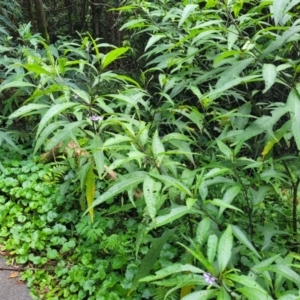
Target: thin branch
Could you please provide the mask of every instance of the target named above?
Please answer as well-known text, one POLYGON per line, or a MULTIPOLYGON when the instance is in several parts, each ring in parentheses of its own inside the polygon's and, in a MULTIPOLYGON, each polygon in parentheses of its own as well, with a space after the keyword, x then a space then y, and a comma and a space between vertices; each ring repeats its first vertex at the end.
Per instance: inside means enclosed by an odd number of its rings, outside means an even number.
POLYGON ((95 6, 103 6, 111 8, 113 8, 113 6, 107 4, 101 3, 95 3, 90 0, 88 0, 88 2, 95 6))

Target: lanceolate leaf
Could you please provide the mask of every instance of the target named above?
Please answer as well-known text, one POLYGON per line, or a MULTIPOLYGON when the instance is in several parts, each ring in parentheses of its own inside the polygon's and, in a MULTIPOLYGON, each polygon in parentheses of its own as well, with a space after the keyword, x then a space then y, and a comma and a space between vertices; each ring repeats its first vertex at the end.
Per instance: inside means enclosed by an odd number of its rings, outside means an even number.
POLYGON ((200 300, 212 299, 218 294, 218 290, 214 289, 210 289, 212 290, 207 290, 197 291, 190 294, 182 298, 181 300, 191 300, 202 299, 200 300))
MULTIPOLYGON (((104 202, 109 199, 110 199, 119 194, 131 188, 144 181, 144 179, 147 173, 142 171, 136 171, 125 177, 125 175, 121 180, 121 181, 116 183, 100 196, 96 198, 92 205, 92 206, 88 208, 90 209, 104 202)), ((86 214, 88 210, 84 213, 86 214)))
POLYGON ((161 188, 161 183, 154 180, 154 179, 147 175, 145 178, 143 185, 143 192, 148 212, 150 217, 155 224, 156 208, 156 204, 158 200, 159 192, 161 188))
POLYGON ((153 221, 150 225, 150 229, 152 228, 156 228, 170 223, 189 213, 196 213, 196 211, 192 209, 190 209, 185 206, 179 206, 177 207, 171 208, 171 210, 169 214, 158 216, 156 217, 155 224, 153 221))
POLYGON ((54 133, 56 129, 65 125, 67 125, 67 122, 65 121, 59 121, 52 123, 47 126, 41 133, 36 142, 34 149, 34 155, 45 142, 47 138, 54 133))
POLYGON ((193 245, 193 249, 190 248, 185 245, 178 243, 179 244, 183 247, 195 258, 203 265, 206 271, 208 271, 213 274, 214 273, 214 269, 212 265, 205 257, 201 250, 197 248, 197 247, 193 241, 191 239, 191 244, 193 245))
POLYGON ((38 104, 32 103, 25 106, 23 106, 18 109, 9 116, 10 119, 16 118, 27 115, 35 114, 40 113, 43 109, 48 108, 49 108, 49 106, 44 104, 38 104))
POLYGON ((182 25, 190 15, 190 14, 194 12, 194 10, 199 6, 196 4, 187 4, 182 13, 181 19, 180 20, 178 24, 178 27, 179 29, 182 25))
POLYGON ((211 227, 211 223, 210 218, 206 217, 198 224, 196 232, 196 243, 201 247, 203 246, 206 241, 207 238, 209 234, 209 231, 211 227))
MULTIPOLYGON (((91 207, 94 199, 95 191, 95 179, 96 177, 94 173, 93 164, 90 164, 90 167, 86 175, 85 181, 86 191, 86 196, 88 208, 89 207, 91 207)), ((90 216, 93 223, 94 217, 94 209, 92 208, 90 208, 89 211, 90 216)))
POLYGON ((226 269, 227 265, 231 258, 232 252, 233 242, 232 229, 231 225, 228 225, 226 230, 224 231, 219 240, 217 256, 219 268, 219 272, 221 273, 226 269))
POLYGON ((163 160, 165 149, 159 137, 158 132, 157 130, 156 130, 153 136, 152 143, 152 149, 155 160, 156 163, 159 168, 163 160))
POLYGON ((98 174, 98 176, 101 176, 104 172, 104 156, 102 148, 103 143, 100 137, 101 136, 95 135, 94 136, 92 144, 92 153, 95 163, 98 174))
MULTIPOLYGON (((223 202, 230 205, 233 200, 239 193, 241 189, 241 186, 239 185, 235 185, 228 189, 225 193, 222 200, 223 200, 223 202)), ((219 213, 218 216, 220 217, 226 208, 224 207, 220 207, 219 213)))
POLYGON ((35 87, 35 85, 28 82, 20 81, 13 81, 3 84, 0 85, 0 92, 1 92, 5 89, 11 88, 14 87, 19 87, 17 88, 24 87, 35 87))
POLYGON ((166 185, 170 185, 174 187, 188 195, 188 196, 193 197, 192 192, 184 185, 178 180, 172 177, 166 175, 162 175, 151 173, 149 173, 150 176, 155 178, 159 180, 166 185))
POLYGON ((104 70, 109 64, 110 64, 116 60, 122 55, 130 49, 129 47, 119 47, 121 48, 114 49, 109 52, 102 58, 102 62, 101 65, 104 70))
POLYGON ((218 237, 214 234, 212 235, 210 235, 207 242, 207 252, 208 262, 211 264, 213 264, 215 257, 217 249, 218 241, 218 237))
POLYGON ((138 280, 141 282, 149 282, 167 277, 168 276, 181 272, 200 273, 200 274, 204 273, 204 270, 201 269, 189 264, 184 264, 184 265, 177 263, 175 263, 156 272, 155 275, 145 277, 145 278, 138 280))
POLYGON ((263 75, 263 78, 265 82, 265 87, 263 91, 263 93, 264 93, 270 89, 273 85, 275 82, 277 75, 276 66, 272 64, 264 64, 262 71, 263 75))
MULTIPOLYGON (((241 292, 246 298, 247 299, 264 300, 273 300, 273 298, 266 293, 264 293, 256 289, 248 287, 241 287, 243 288, 238 288, 237 291, 241 292)), ((288 299, 290 299, 289 297, 288 299)))
POLYGON ((54 117, 59 115, 62 112, 78 104, 70 102, 68 102, 66 103, 58 104, 53 105, 46 113, 45 113, 40 122, 37 131, 36 136, 38 136, 45 127, 48 122, 54 117))
POLYGON ((259 254, 255 248, 244 233, 244 232, 240 230, 240 228, 234 225, 231 225, 233 233, 238 240, 242 243, 258 257, 261 258, 259 254))
POLYGON ((284 265, 273 265, 269 266, 260 268, 256 268, 256 270, 260 270, 261 272, 265 271, 269 271, 274 272, 293 282, 297 285, 299 285, 300 279, 300 275, 294 271, 290 268, 284 265))
POLYGON ((300 150, 300 98, 299 93, 298 93, 294 90, 293 89, 290 93, 288 101, 294 102, 293 103, 293 110, 291 113, 292 127, 292 131, 298 150, 300 150))

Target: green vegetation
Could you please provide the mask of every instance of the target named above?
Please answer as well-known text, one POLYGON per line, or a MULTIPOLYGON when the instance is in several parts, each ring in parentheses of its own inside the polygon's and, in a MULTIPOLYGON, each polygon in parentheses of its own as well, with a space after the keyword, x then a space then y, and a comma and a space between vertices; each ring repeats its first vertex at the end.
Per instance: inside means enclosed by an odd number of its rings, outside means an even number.
MULTIPOLYGON (((300 25, 298 13, 300 0, 248 1, 175 1, 161 0, 145 2, 129 0, 121 5, 110 6, 112 12, 119 16, 115 25, 122 31, 122 43, 117 47, 94 35, 83 31, 72 37, 62 36, 51 44, 35 32, 30 24, 20 24, 14 32, 10 18, 3 16, 0 28, 0 103, 2 108, 0 118, 0 243, 9 256, 25 269, 22 276, 37 299, 155 299, 219 299, 274 299, 287 300, 300 298, 299 250, 300 144, 300 61, 299 57, 300 25)), ((45 29, 52 36, 51 28, 45 29)))

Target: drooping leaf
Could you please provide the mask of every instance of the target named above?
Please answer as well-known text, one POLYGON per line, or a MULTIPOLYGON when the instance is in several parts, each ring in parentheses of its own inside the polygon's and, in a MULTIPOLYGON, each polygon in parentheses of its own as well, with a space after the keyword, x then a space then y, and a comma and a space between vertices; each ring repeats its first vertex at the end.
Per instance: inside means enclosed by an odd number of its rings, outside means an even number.
POLYGON ((37 138, 33 153, 35 154, 45 142, 49 136, 53 134, 59 127, 62 127, 68 124, 66 121, 56 121, 58 122, 51 123, 43 130, 38 138, 37 138))
POLYGON ((232 231, 235 237, 242 243, 258 257, 261 258, 259 254, 255 248, 249 240, 243 231, 238 227, 234 225, 231 225, 232 229, 232 231))
POLYGON ((243 213, 243 211, 236 207, 230 204, 228 204, 222 200, 218 199, 214 199, 208 202, 214 205, 219 206, 224 210, 228 208, 228 209, 232 209, 240 212, 243 213))
POLYGON ((23 106, 18 109, 12 113, 9 117, 9 119, 12 119, 27 115, 36 114, 40 113, 43 109, 48 108, 49 108, 49 106, 44 104, 40 104, 30 103, 30 104, 23 106))
POLYGON ((65 102, 67 103, 56 104, 50 107, 48 111, 45 113, 40 121, 37 131, 36 136, 38 137, 41 132, 45 127, 48 122, 54 117, 59 115, 62 112, 78 104, 70 102, 65 102))
POLYGON ((256 267, 256 270, 258 270, 262 272, 265 271, 269 271, 274 272, 284 277, 284 278, 293 282, 297 285, 299 284, 300 280, 300 275, 293 270, 287 266, 280 264, 275 264, 277 265, 273 265, 264 267, 256 267))
POLYGON ((102 62, 101 65, 104 70, 109 64, 110 64, 120 58, 121 54, 122 55, 130 49, 129 47, 119 47, 121 48, 114 49, 109 52, 102 58, 102 62))
MULTIPOLYGON (((231 203, 233 200, 239 193, 241 189, 241 186, 239 185, 235 185, 226 190, 226 191, 223 197, 222 201, 227 204, 231 204, 231 203)), ((227 208, 223 207, 220 207, 218 215, 219 218, 225 210, 227 208)))
POLYGON ((187 214, 192 213, 196 213, 196 211, 191 208, 192 209, 187 208, 184 204, 184 206, 178 206, 170 209, 172 210, 168 213, 169 214, 157 216, 154 224, 154 222, 151 223, 149 228, 151 229, 153 228, 157 228, 164 225, 171 223, 176 220, 187 214))
POLYGON ((4 83, 0 85, 0 93, 4 90, 9 88, 13 88, 18 87, 16 88, 25 87, 35 87, 35 85, 31 83, 22 81, 14 80, 16 81, 7 82, 9 83, 4 83))
POLYGON ((87 214, 88 210, 98 205, 115 196, 131 188, 144 181, 144 179, 147 173, 142 171, 136 171, 125 177, 124 175, 120 182, 118 182, 114 184, 108 190, 98 197, 95 200, 92 204, 92 206, 83 214, 87 214))
POLYGON ((167 277, 168 276, 181 272, 201 273, 200 274, 204 273, 205 272, 201 269, 192 265, 188 264, 184 264, 184 265, 177 263, 175 263, 160 270, 156 272, 155 271, 155 275, 148 276, 139 280, 141 282, 149 282, 167 277))
POLYGON ((173 177, 167 175, 163 175, 155 174, 152 172, 153 173, 149 173, 149 176, 153 177, 159 180, 166 185, 168 185, 172 186, 186 194, 191 197, 193 197, 193 195, 191 191, 184 185, 178 180, 173 177))

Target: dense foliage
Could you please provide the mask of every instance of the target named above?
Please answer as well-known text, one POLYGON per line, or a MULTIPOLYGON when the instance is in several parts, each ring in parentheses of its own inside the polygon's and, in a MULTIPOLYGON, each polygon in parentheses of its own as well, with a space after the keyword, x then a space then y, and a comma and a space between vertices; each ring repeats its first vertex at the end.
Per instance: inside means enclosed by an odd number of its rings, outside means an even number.
POLYGON ((300 113, 299 56, 300 24, 297 12, 300 0, 248 1, 136 1, 132 0, 113 10, 126 19, 120 28, 126 37, 122 47, 116 47, 83 31, 77 39, 63 38, 50 45, 38 34, 32 33, 30 24, 19 25, 17 42, 3 26, 0 32, 1 124, 0 141, 3 153, 11 152, 10 156, 1 155, 0 176, 1 223, 0 240, 5 250, 28 269, 23 275, 39 299, 282 299, 299 299, 299 211, 298 207, 300 176, 300 113), (133 63, 134 68, 124 68, 124 61, 133 63))

